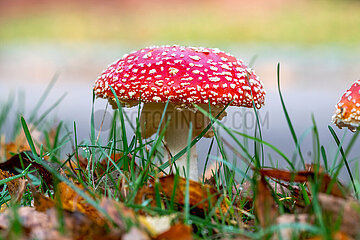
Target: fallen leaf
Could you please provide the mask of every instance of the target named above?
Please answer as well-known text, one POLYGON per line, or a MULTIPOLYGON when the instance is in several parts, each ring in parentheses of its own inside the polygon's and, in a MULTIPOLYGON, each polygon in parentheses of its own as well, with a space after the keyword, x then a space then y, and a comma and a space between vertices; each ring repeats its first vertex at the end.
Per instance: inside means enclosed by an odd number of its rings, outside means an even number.
MULTIPOLYGON (((21 152, 26 151, 31 151, 31 149, 27 141, 27 139, 23 131, 20 131, 18 135, 16 136, 14 141, 6 143, 5 138, 6 137, 2 137, 0 143, 0 160, 2 159, 1 158, 5 157, 5 161, 6 160, 10 158, 14 155, 21 152)), ((36 142, 40 142, 42 135, 34 126, 30 124, 28 127, 29 127, 32 137, 33 141, 36 142)))
MULTIPOLYGON (((26 187, 27 180, 23 178, 18 178, 7 182, 6 184, 8 188, 9 193, 13 202, 15 202, 19 203, 21 200, 26 187)), ((8 178, 14 176, 14 175, 6 171, 0 169, 0 180, 3 180, 8 178)))
MULTIPOLYGON (((64 226, 64 230, 65 236, 69 236, 73 239, 107 239, 108 232, 104 226, 93 219, 88 217, 89 215, 76 211, 73 212, 64 210, 66 211, 62 211, 62 215, 64 226)), ((56 226, 58 230, 60 225, 59 220, 62 217, 59 217, 59 212, 56 208, 52 208, 46 212, 49 217, 51 222, 53 226, 56 226)), ((117 237, 118 240, 121 235, 117 237)))
MULTIPOLYGON (((93 220, 99 224, 103 224, 104 220, 102 216, 97 209, 87 202, 84 198, 77 194, 75 190, 74 190, 64 182, 59 182, 56 189, 57 192, 55 200, 56 202, 58 197, 59 198, 59 202, 61 202, 62 206, 65 210, 71 211, 73 212, 78 211, 85 214, 93 220)), ((86 192, 80 184, 76 184, 76 186, 86 192)))
POLYGON ((55 205, 55 204, 54 200, 44 196, 36 190, 35 186, 32 184, 30 184, 30 186, 33 197, 34 202, 34 206, 37 211, 44 212, 49 209, 54 207, 55 205))
POLYGON ((276 219, 278 215, 278 213, 274 199, 270 189, 269 188, 268 184, 263 175, 260 175, 260 177, 256 184, 256 190, 254 204, 255 213, 260 224, 263 228, 265 228, 273 224, 274 224, 274 219, 276 219))
POLYGON ((177 225, 173 225, 170 229, 165 232, 161 234, 160 234, 153 239, 157 240, 191 240, 193 239, 192 234, 192 229, 190 226, 182 224, 175 224, 177 225))
MULTIPOLYGON (((104 197, 99 204, 101 208, 105 209, 104 210, 112 220, 115 224, 117 229, 124 233, 127 228, 126 223, 127 221, 136 222, 136 218, 135 214, 133 210, 125 207, 121 202, 118 202, 113 199, 106 198, 104 197)), ((113 224, 109 224, 110 226, 113 224)))
MULTIPOLYGON (((55 191, 56 191, 54 200, 48 197, 46 197, 37 192, 34 187, 31 188, 33 195, 35 208, 39 211, 45 211, 55 206, 57 202, 61 203, 61 207, 65 210, 73 212, 77 211, 87 215, 91 219, 99 224, 104 224, 104 219, 97 209, 87 202, 84 198, 79 195, 70 187, 64 182, 60 182, 57 186, 55 191)), ((85 191, 81 185, 77 184, 77 187, 85 191)))
MULTIPOLYGON (((60 234, 54 228, 49 220, 49 218, 46 213, 36 211, 34 208, 28 207, 22 207, 17 210, 17 217, 19 218, 22 228, 26 228, 27 230, 25 233, 23 229, 23 231, 27 238, 32 239, 69 239, 67 238, 61 238, 60 234)), ((0 225, 1 233, 2 237, 6 238, 10 238, 12 222, 14 218, 14 214, 12 209, 8 209, 0 215, 0 225)))
MULTIPOLYGON (((216 207, 219 200, 219 204, 220 209, 215 209, 218 214, 220 210, 224 215, 229 209, 227 203, 221 198, 221 194, 213 187, 209 185, 205 184, 203 185, 195 181, 189 180, 189 203, 191 207, 194 207, 202 212, 207 211, 208 209, 216 207)), ((183 206, 185 204, 186 186, 186 178, 178 177, 177 181, 175 186, 175 175, 169 175, 162 177, 158 178, 159 192, 163 194, 167 199, 171 199, 174 193, 174 202, 183 206)), ((139 190, 134 201, 140 205, 144 200, 148 199, 152 199, 152 204, 155 204, 155 184, 153 181, 149 186, 145 186, 139 190)))
MULTIPOLYGON (((308 169, 309 170, 293 172, 287 170, 271 169, 260 169, 260 174, 271 178, 281 180, 281 181, 292 182, 307 183, 309 180, 314 178, 316 174, 313 167, 308 169)), ((321 185, 319 191, 321 192, 325 192, 329 191, 329 194, 339 197, 345 198, 345 193, 344 189, 340 183, 336 180, 332 180, 332 178, 326 173, 319 171, 318 176, 321 181, 321 185), (333 181, 330 191, 328 189, 333 181)))
MULTIPOLYGON (((17 210, 17 216, 21 225, 24 229, 23 233, 27 239, 49 239, 60 240, 70 239, 106 239, 108 238, 103 238, 107 233, 103 227, 97 224, 86 216, 87 215, 77 212, 62 211, 62 218, 59 218, 58 211, 54 208, 50 209, 45 212, 40 212, 30 207, 22 207, 17 210), (58 219, 62 219, 64 228, 64 233, 59 232, 60 223, 58 219)), ((0 227, 2 235, 6 238, 11 232, 9 228, 14 218, 14 213, 12 209, 8 209, 0 215, 0 227)))
MULTIPOLYGON (((114 200, 115 199, 102 198, 99 205, 111 219, 110 221, 100 212, 94 207, 90 204, 74 190, 64 182, 60 182, 56 188, 55 199, 52 199, 41 194, 37 191, 33 185, 31 185, 31 189, 33 194, 34 200, 34 205, 36 210, 44 212, 55 207, 57 202, 61 203, 62 209, 72 212, 80 212, 86 215, 95 222, 100 225, 107 224, 112 229, 116 228, 117 233, 125 233, 127 226, 127 222, 137 222, 135 215, 132 209, 127 208, 121 203, 114 200)), ((81 185, 76 184, 78 188, 79 188, 85 191, 81 185)))
MULTIPOLYGON (((45 168, 43 166, 32 159, 33 155, 31 151, 26 151, 15 155, 8 159, 7 161, 0 163, 0 169, 3 170, 7 171, 13 174, 18 174, 18 169, 24 169, 28 167, 31 163, 31 169, 37 169, 39 173, 45 182, 49 187, 53 186, 53 178, 51 173, 45 168)), ((47 162, 43 161, 43 164, 50 164, 47 162)))

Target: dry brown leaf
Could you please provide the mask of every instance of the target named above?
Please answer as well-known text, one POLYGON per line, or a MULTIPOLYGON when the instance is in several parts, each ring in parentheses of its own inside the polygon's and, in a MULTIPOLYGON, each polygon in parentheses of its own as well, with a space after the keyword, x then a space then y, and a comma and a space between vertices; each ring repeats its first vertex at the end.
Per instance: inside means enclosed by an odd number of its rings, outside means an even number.
MULTIPOLYGON (((27 229, 27 231, 22 231, 26 234, 25 236, 29 239, 56 239, 54 240, 61 239, 70 239, 61 236, 54 228, 49 218, 46 213, 36 211, 34 208, 28 207, 22 207, 18 209, 17 214, 20 220, 21 224, 23 228, 27 229)), ((8 209, 0 215, 0 223, 1 235, 5 238, 10 238, 11 232, 8 232, 9 227, 11 227, 11 220, 14 219, 12 209, 8 209)))
MULTIPOLYGON (((60 192, 54 195, 56 196, 60 196, 60 200, 65 213, 75 217, 79 214, 83 214, 97 226, 102 226, 105 230, 104 225, 109 226, 110 232, 106 236, 102 236, 102 239, 117 239, 125 233, 126 229, 126 222, 129 220, 135 223, 136 218, 132 209, 126 208, 123 204, 112 199, 104 198, 100 201, 100 206, 112 220, 110 223, 100 212, 89 204, 79 195, 64 183, 61 183, 58 188, 60 192)), ((55 209, 55 203, 57 200, 53 200, 38 193, 33 185, 32 188, 32 193, 33 191, 35 210, 47 213, 55 209)), ((144 230, 137 229, 138 232, 142 232, 142 235, 147 235, 144 230)), ((67 221, 74 221, 71 217, 67 221)), ((81 227, 81 232, 84 232, 81 227)))
MULTIPOLYGON (((59 226, 60 226, 58 213, 55 208, 50 209, 45 212, 41 212, 37 211, 33 208, 27 207, 23 207, 19 209, 17 214, 20 219, 20 222, 23 228, 23 233, 27 239, 52 239, 56 240, 75 239, 97 239, 106 235, 105 229, 101 226, 97 224, 82 213, 63 211, 64 234, 59 233, 59 226)), ((3 236, 7 237, 9 233, 7 230, 11 224, 11 219, 13 219, 13 211, 9 209, 0 215, 0 226, 3 236)), ((101 239, 107 239, 106 237, 101 239)))
MULTIPOLYGON (((63 209, 71 212, 75 212, 77 211, 87 215, 91 219, 99 224, 104 224, 104 219, 102 215, 98 211, 98 210, 88 203, 84 198, 79 195, 70 187, 64 182, 60 182, 57 186, 56 191, 55 198, 54 200, 44 196, 37 192, 33 185, 31 189, 33 194, 35 208, 39 211, 45 211, 55 206, 57 201, 61 203, 63 209)), ((76 185, 81 189, 83 189, 81 185, 76 185)))
MULTIPOLYGON (((18 202, 18 204, 21 200, 26 187, 27 180, 23 178, 17 178, 6 183, 9 191, 9 193, 13 202, 18 202)), ((10 177, 14 176, 14 175, 6 171, 0 169, 0 180, 6 179, 10 177)))
POLYGON ((182 224, 175 224, 177 225, 173 225, 170 229, 165 232, 161 234, 160 234, 153 239, 157 240, 191 240, 193 239, 192 234, 192 229, 190 226, 182 224))
POLYGON ((270 189, 269 188, 268 184, 264 177, 265 176, 260 175, 260 177, 258 181, 257 181, 254 205, 255 213, 259 221, 260 225, 264 228, 265 228, 273 224, 275 219, 277 218, 278 214, 277 208, 270 189))
MULTIPOLYGON (((190 206, 202 211, 206 211, 210 208, 216 207, 220 198, 220 194, 214 187, 205 184, 203 185, 197 182, 190 180, 189 193, 189 202, 190 206)), ((159 191, 166 197, 170 200, 174 192, 174 202, 181 205, 185 205, 186 183, 186 178, 178 177, 175 190, 174 191, 175 181, 175 175, 167 175, 169 176, 162 177, 158 179, 159 187, 159 191)), ((145 186, 139 190, 134 201, 140 205, 145 199, 155 199, 155 183, 151 183, 149 186, 145 186)), ((228 206, 224 200, 221 200, 220 205, 220 211, 224 214, 229 210, 228 206)), ((219 209, 215 210, 219 213, 219 209)), ((155 201, 152 202, 154 205, 155 201)))
MULTIPOLYGON (((70 235, 71 239, 109 239, 105 236, 107 235, 107 231, 102 224, 99 224, 98 222, 91 218, 86 214, 77 211, 73 212, 67 211, 62 212, 65 230, 64 232, 66 235, 70 235)), ((58 213, 58 209, 52 208, 46 212, 49 217, 52 224, 58 228, 59 224, 58 220, 59 218, 58 213)), ((118 240, 121 235, 119 234, 117 238, 118 240)))
POLYGON ((260 169, 260 174, 268 177, 278 179, 283 181, 292 182, 307 182, 309 178, 313 176, 313 173, 308 171, 306 171, 292 172, 287 170, 271 169, 260 169))
MULTIPOLYGON (((36 210, 41 211, 46 211, 50 209, 53 209, 57 202, 61 202, 63 209, 67 211, 74 212, 78 212, 82 213, 86 215, 93 221, 100 225, 104 225, 105 224, 109 225, 111 229, 115 229, 112 227, 115 223, 117 234, 121 234, 125 233, 127 220, 134 222, 136 221, 135 215, 132 209, 126 208, 123 204, 112 199, 104 198, 103 197, 99 205, 107 214, 113 221, 110 222, 106 219, 101 212, 91 205, 82 197, 76 193, 73 189, 63 182, 60 182, 56 189, 55 200, 44 196, 37 192, 34 186, 30 186, 32 191, 34 199, 34 203, 36 210)), ((81 189, 83 189, 80 185, 76 185, 81 189)))
POLYGON ((133 210, 125 207, 121 202, 118 202, 113 199, 103 198, 100 203, 100 207, 104 209, 104 210, 111 218, 116 225, 117 229, 122 231, 124 232, 126 228, 125 220, 130 220, 135 223, 136 219, 135 214, 133 210))
MULTIPOLYGON (((313 168, 309 168, 308 170, 302 171, 292 172, 287 170, 271 169, 260 169, 260 174, 271 178, 289 182, 295 182, 304 183, 308 182, 310 178, 314 178, 315 174, 316 174, 313 168)), ((321 192, 327 192, 331 182, 332 182, 332 178, 326 173, 322 172, 319 171, 319 173, 318 177, 320 178, 322 182, 321 186, 319 190, 321 192)), ((345 196, 343 188, 339 182, 334 180, 334 184, 333 184, 329 193, 334 196, 341 197, 345 198, 345 196)))
POLYGON ((44 196, 38 192, 33 184, 30 184, 31 191, 33 196, 34 204, 35 209, 40 212, 44 212, 49 209, 54 207, 55 205, 55 204, 54 200, 44 196))
MULTIPOLYGON (((0 169, 7 171, 13 174, 17 174, 18 173, 17 169, 24 169, 30 165, 31 163, 31 168, 33 169, 37 169, 39 173, 47 185, 50 187, 53 185, 53 179, 52 174, 41 165, 34 161, 28 158, 28 156, 32 156, 32 152, 28 151, 24 152, 22 152, 13 156, 6 161, 1 163, 0 164, 0 169)), ((45 165, 48 162, 44 162, 45 165)))
MULTIPOLYGON (((16 137, 14 141, 6 143, 5 138, 6 137, 2 137, 0 143, 0 160, 4 161, 10 158, 15 154, 25 151, 31 151, 30 147, 27 141, 27 139, 23 131, 21 131, 16 137), (5 159, 1 158, 5 157, 5 159)), ((41 132, 37 131, 31 124, 27 127, 29 127, 32 137, 33 141, 36 142, 40 142, 40 140, 42 136, 41 132)))
POLYGON ((340 217, 342 217, 342 221, 340 230, 345 233, 352 237, 356 238, 360 233, 359 222, 360 224, 360 204, 358 201, 351 199, 344 199, 325 194, 319 192, 318 199, 320 204, 324 211, 332 214, 334 222, 340 217))
MULTIPOLYGON (((66 210, 74 212, 74 211, 78 211, 85 214, 93 220, 99 224, 103 224, 104 223, 104 219, 100 213, 99 214, 98 210, 88 203, 84 198, 79 195, 69 186, 65 183, 64 182, 60 182, 57 186, 56 192, 57 190, 56 199, 58 196, 63 208, 66 210)), ((80 184, 76 184, 78 188, 83 189, 83 188, 80 184)))
POLYGON ((15 154, 19 153, 20 152, 27 151, 31 151, 30 147, 27 145, 20 145, 20 146, 13 142, 9 142, 11 143, 7 143, 2 146, 1 147, 1 153, 0 153, 2 157, 5 156, 5 159, 1 160, 3 161, 10 158, 15 154))

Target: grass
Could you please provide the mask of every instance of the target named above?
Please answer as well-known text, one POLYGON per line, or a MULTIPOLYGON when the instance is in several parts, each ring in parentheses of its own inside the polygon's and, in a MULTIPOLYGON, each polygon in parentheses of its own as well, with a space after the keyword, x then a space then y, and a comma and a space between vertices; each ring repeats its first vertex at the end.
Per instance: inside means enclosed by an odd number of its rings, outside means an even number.
POLYGON ((282 7, 268 8, 258 6, 249 10, 241 8, 241 5, 236 5, 232 8, 227 8, 223 5, 192 3, 177 7, 157 5, 149 5, 143 8, 129 9, 125 7, 111 8, 103 12, 96 12, 96 6, 90 6, 78 8, 54 8, 21 12, 17 15, 4 15, 0 20, 0 38, 4 43, 23 41, 87 42, 89 39, 93 41, 140 44, 153 44, 178 43, 187 44, 192 43, 218 46, 222 44, 265 42, 276 44, 290 43, 303 45, 326 44, 336 44, 352 46, 357 46, 360 38, 360 17, 358 13, 360 9, 360 4, 355 1, 302 1, 298 3, 284 3, 282 7))
MULTIPOLYGON (((147 186, 149 179, 155 179, 170 164, 164 163, 159 166, 156 162, 163 159, 163 144, 164 130, 159 127, 153 139, 149 140, 142 140, 138 116, 133 126, 133 132, 128 130, 124 125, 128 118, 116 97, 118 108, 115 112, 110 133, 106 143, 101 143, 95 133, 94 118, 94 106, 92 112, 89 140, 78 140, 75 122, 71 134, 66 133, 64 124, 60 123, 56 129, 54 137, 50 137, 50 129, 43 129, 47 140, 42 144, 34 141, 29 129, 35 122, 38 126, 50 111, 39 115, 37 111, 48 95, 55 81, 52 81, 27 121, 25 117, 20 117, 20 122, 33 156, 33 160, 44 167, 55 176, 58 181, 63 181, 87 202, 101 213, 111 222, 116 225, 112 218, 99 203, 97 196, 104 196, 123 203, 136 212, 165 216, 175 214, 177 219, 191 226, 197 238, 203 239, 227 236, 243 236, 254 239, 266 238, 288 227, 297 231, 296 238, 318 235, 330 239, 332 224, 328 216, 324 212, 317 197, 321 187, 321 179, 315 176, 310 182, 311 200, 303 184, 290 183, 294 186, 298 186, 311 215, 314 219, 312 224, 298 223, 276 224, 262 228, 258 216, 253 207, 246 209, 247 200, 243 199, 239 202, 238 198, 241 191, 239 183, 250 182, 255 193, 259 183, 257 179, 258 171, 266 166, 268 159, 263 153, 264 148, 272 150, 272 157, 282 157, 287 163, 289 169, 295 170, 295 164, 291 159, 270 143, 260 137, 261 129, 259 123, 253 135, 237 131, 226 126, 217 120, 221 112, 215 118, 199 107, 195 106, 203 113, 210 117, 211 122, 202 133, 193 140, 189 137, 187 147, 172 157, 171 161, 174 162, 185 153, 189 157, 190 148, 197 143, 211 127, 216 135, 209 146, 206 162, 213 159, 220 164, 220 174, 213 172, 215 187, 221 192, 221 196, 214 206, 210 206, 202 217, 193 213, 195 206, 190 205, 190 180, 186 178, 186 186, 184 208, 175 207, 175 191, 178 181, 175 176, 174 190, 168 204, 163 204, 159 183, 155 181, 155 205, 151 205, 149 201, 145 201, 139 204, 135 199, 137 194, 142 188, 147 186), (76 161, 76 173, 71 180, 63 175, 55 168, 49 166, 44 159, 45 155, 50 161, 60 164, 66 169, 59 150, 69 143, 74 146, 72 155, 76 161), (100 177, 95 177, 94 172, 102 167, 97 163, 102 159, 108 160, 104 172, 100 177), (219 216, 216 211, 220 206, 223 200, 229 204, 229 210, 225 213, 221 212, 219 216), (227 137, 233 141, 232 148, 226 148, 222 141, 222 137, 227 137), (90 161, 85 170, 80 165, 81 158, 86 158, 90 161), (246 169, 239 168, 235 163, 241 159, 248 165, 246 169), (118 186, 122 180, 128 187, 125 195, 118 186), (211 154, 212 148, 218 148, 217 156, 211 154), (74 182, 80 183, 90 194, 88 194, 74 182), (254 143, 253 149, 247 147, 247 142, 254 143), (118 173, 119 179, 114 178, 114 173, 118 173), (255 167, 249 172, 250 164, 255 167), (118 160, 113 156, 120 154, 118 160), (235 161, 232 156, 236 156, 235 161)), ((317 124, 313 115, 313 124, 310 128, 313 135, 313 162, 315 171, 319 171, 321 161, 333 178, 331 184, 335 184, 336 177, 345 165, 354 190, 353 194, 357 195, 356 183, 360 182, 358 173, 353 176, 350 168, 348 158, 352 148, 357 145, 358 134, 354 135, 346 147, 329 125, 330 132, 334 139, 339 153, 332 159, 333 165, 329 162, 331 157, 327 153, 327 148, 320 143, 317 124)), ((301 137, 298 138, 285 105, 285 100, 282 96, 280 87, 279 64, 278 71, 279 95, 281 99, 281 106, 294 142, 294 150, 305 166, 301 151, 301 137)), ((278 211, 282 213, 290 213, 293 209, 277 198, 288 198, 275 191, 272 195, 279 207, 278 211)), ((11 100, 1 108, 0 119, 0 129, 2 133, 5 126, 6 117, 10 114, 11 100)), ((10 201, 9 191, 5 187, 0 194, 2 204, 10 206, 17 206, 10 201)), ((19 178, 27 175, 31 179, 39 178, 28 167, 12 178, 19 178)), ((41 187, 41 179, 32 183, 40 187, 44 194, 54 195, 51 190, 41 187)), ((126 221, 127 231, 138 223, 131 221, 126 221)), ((28 207, 31 203, 31 195, 29 199, 22 201, 20 205, 28 207)), ((161 120, 167 127, 168 120, 163 112, 161 120)), ((1 184, 8 182, 2 179, 1 184)), ((14 233, 19 230, 13 228, 14 233)), ((252 201, 257 201, 255 196, 252 201)))

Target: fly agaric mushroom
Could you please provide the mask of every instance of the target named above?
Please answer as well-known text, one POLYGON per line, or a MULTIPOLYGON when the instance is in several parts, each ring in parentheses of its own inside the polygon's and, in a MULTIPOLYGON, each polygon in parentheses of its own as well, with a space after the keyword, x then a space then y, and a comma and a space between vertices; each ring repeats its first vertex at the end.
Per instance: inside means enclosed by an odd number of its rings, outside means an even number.
POLYGON ((340 100, 336 106, 336 111, 332 118, 333 123, 335 123, 340 129, 343 127, 347 127, 354 132, 360 125, 360 80, 358 80, 345 92, 340 100))
MULTIPOLYGON (((231 102, 233 106, 253 107, 253 101, 258 110, 264 103, 265 92, 261 82, 252 69, 248 68, 242 61, 217 49, 197 47, 167 46, 151 47, 142 49, 125 56, 108 67, 97 80, 94 89, 96 97, 107 98, 114 108, 117 108, 113 95, 109 86, 113 88, 122 105, 130 107, 137 105, 140 99, 144 104, 141 114, 140 120, 143 137, 148 138, 156 132, 166 101, 170 103, 166 111, 166 119, 171 118, 165 133, 165 140, 168 151, 173 156, 186 147, 189 131, 189 122, 193 123, 193 129, 192 138, 196 137, 209 123, 209 119, 200 113, 192 104, 197 104, 206 110, 210 100, 211 106, 211 114, 215 116, 220 113, 223 107, 231 102)), ((191 179, 198 180, 198 169, 195 145, 190 151, 190 172, 185 174, 191 179)), ((186 165, 186 155, 178 159, 175 163, 180 171, 180 175, 184 175, 182 170, 186 165)), ((210 137, 214 134, 210 131, 205 136, 210 137)), ((165 160, 170 159, 167 155, 165 160)), ((226 115, 224 113, 219 119, 226 115)))

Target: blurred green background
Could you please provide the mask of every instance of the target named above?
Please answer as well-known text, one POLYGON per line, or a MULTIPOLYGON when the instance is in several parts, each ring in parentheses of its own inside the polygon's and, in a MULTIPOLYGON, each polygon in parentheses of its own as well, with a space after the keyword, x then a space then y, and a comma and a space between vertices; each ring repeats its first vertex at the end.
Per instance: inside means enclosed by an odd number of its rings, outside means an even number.
POLYGON ((253 1, 235 0, 157 0, 153 1, 139 0, 111 0, 107 1, 81 0, 75 1, 65 0, 61 1, 45 0, 0 0, 0 37, 3 44, 15 41, 31 41, 82 42, 94 41, 144 45, 151 43, 160 44, 176 42, 182 44, 203 44, 214 46, 230 44, 255 43, 297 44, 301 45, 326 44, 339 44, 349 46, 359 45, 360 39, 360 1, 312 0, 257 0, 253 1))

